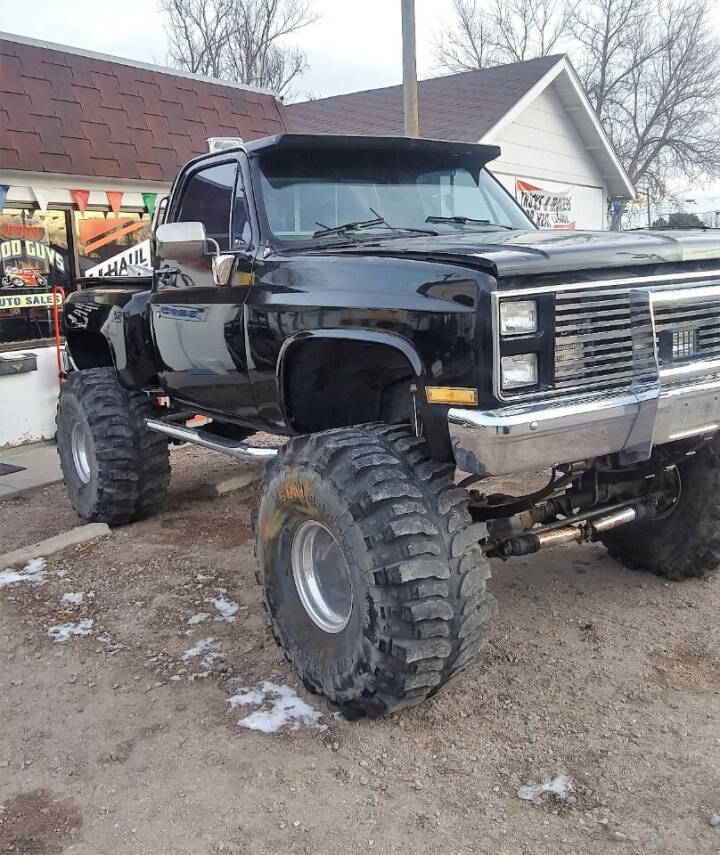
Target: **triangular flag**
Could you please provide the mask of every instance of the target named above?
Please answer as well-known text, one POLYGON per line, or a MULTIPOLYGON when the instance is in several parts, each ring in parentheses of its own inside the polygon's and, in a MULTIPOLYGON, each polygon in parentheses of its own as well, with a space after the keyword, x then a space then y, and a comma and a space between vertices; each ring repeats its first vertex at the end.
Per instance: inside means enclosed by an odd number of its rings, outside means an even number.
POLYGON ((70 192, 76 205, 81 212, 85 212, 89 197, 91 191, 82 189, 71 189, 70 192))
POLYGON ((114 214, 118 214, 122 203, 123 191, 106 191, 106 195, 110 206, 114 214))
POLYGON ((0 209, 2 209, 4 205, 8 191, 9 191, 9 185, 4 184, 0 184, 0 209))
POLYGON ((154 212, 157 197, 158 193, 152 193, 148 192, 146 193, 142 193, 142 197, 145 205, 150 216, 152 217, 154 212))
POLYGON ((45 191, 32 187, 33 192, 35 196, 39 209, 43 211, 47 210, 48 200, 45 191))

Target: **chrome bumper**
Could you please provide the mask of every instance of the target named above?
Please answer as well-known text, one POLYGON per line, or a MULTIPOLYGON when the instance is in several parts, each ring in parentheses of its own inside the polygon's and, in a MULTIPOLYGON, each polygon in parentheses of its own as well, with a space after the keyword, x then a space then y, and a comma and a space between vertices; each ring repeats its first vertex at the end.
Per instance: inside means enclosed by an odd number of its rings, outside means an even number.
POLYGON ((624 452, 629 462, 648 459, 654 446, 689 437, 713 434, 720 429, 720 376, 707 380, 687 380, 684 385, 663 386, 659 383, 613 396, 597 394, 566 397, 555 402, 525 403, 488 411, 453 408, 448 411, 450 439, 459 470, 484 476, 528 472, 617 452, 624 452))

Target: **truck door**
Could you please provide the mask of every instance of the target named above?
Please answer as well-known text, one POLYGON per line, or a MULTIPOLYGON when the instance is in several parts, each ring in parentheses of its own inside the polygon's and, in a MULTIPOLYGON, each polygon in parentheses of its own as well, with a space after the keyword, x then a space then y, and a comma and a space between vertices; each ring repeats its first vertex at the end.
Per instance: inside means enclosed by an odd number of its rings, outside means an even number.
POLYGON ((158 276, 158 287, 150 299, 153 333, 162 364, 160 376, 167 393, 178 401, 188 403, 202 413, 216 412, 252 420, 257 414, 249 382, 245 338, 244 305, 252 277, 258 232, 251 219, 240 156, 236 153, 205 160, 180 177, 177 191, 168 211, 167 222, 202 222, 210 247, 215 240, 221 253, 230 253, 236 257, 229 284, 218 286, 213 277, 212 252, 181 262, 168 260, 167 264, 177 272, 158 276))

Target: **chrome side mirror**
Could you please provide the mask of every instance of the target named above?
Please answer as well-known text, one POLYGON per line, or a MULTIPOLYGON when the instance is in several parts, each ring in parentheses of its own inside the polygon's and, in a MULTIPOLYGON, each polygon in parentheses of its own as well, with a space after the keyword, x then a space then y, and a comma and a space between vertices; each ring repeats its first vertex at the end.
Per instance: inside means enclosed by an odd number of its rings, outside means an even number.
POLYGON ((214 282, 218 286, 225 286, 229 285, 233 270, 235 261, 235 256, 231 254, 227 254, 217 253, 212 258, 212 269, 214 282))
POLYGON ((199 222, 174 222, 158 226, 155 234, 156 250, 157 256, 166 261, 175 261, 198 260, 207 254, 207 239, 204 225, 199 222))

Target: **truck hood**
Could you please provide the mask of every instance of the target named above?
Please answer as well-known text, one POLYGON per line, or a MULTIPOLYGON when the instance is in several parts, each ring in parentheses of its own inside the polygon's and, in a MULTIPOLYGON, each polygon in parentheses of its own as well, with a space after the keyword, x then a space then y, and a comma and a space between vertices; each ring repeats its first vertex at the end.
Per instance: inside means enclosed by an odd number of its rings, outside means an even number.
POLYGON ((394 237, 366 240, 362 239, 356 244, 335 248, 326 247, 322 253, 360 254, 453 260, 480 266, 499 278, 596 269, 621 268, 717 259, 720 265, 720 232, 704 231, 636 231, 625 232, 557 230, 533 230, 491 231, 433 236, 394 237))

